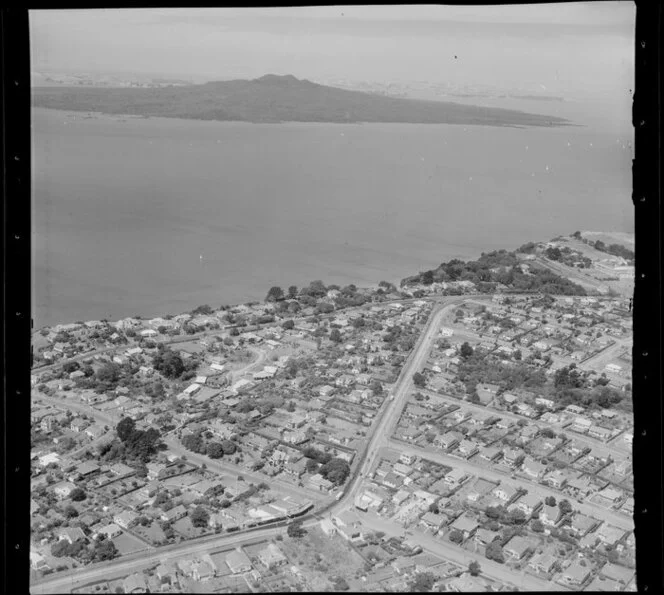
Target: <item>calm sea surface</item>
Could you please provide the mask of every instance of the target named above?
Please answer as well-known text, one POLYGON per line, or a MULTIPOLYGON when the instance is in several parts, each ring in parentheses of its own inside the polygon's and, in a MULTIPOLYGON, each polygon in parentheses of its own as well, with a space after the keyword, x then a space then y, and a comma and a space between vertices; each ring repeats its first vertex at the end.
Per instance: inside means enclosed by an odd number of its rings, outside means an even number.
POLYGON ((490 249, 514 248, 529 240, 544 240, 579 229, 632 231, 631 174, 631 130, 621 136, 600 126, 553 129, 519 129, 439 125, 372 124, 368 125, 218 123, 165 119, 84 118, 85 114, 34 109, 33 114, 33 315, 36 327, 79 320, 175 314, 205 303, 215 306, 263 299, 271 285, 303 285, 316 278, 328 283, 363 285, 400 279, 455 257, 470 259, 490 249))

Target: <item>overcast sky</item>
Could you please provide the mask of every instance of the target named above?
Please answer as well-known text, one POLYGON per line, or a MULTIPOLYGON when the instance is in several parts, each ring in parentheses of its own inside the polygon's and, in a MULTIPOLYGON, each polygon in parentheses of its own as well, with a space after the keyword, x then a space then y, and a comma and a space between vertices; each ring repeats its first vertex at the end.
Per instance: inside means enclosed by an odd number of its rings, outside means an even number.
POLYGON ((318 82, 333 78, 380 82, 423 81, 470 85, 482 84, 507 88, 536 88, 572 97, 624 92, 633 86, 633 66, 635 9, 632 2, 594 2, 584 3, 502 6, 348 6, 303 8, 92 10, 30 11, 33 70, 148 74, 211 79, 252 78, 268 73, 291 74, 318 82))

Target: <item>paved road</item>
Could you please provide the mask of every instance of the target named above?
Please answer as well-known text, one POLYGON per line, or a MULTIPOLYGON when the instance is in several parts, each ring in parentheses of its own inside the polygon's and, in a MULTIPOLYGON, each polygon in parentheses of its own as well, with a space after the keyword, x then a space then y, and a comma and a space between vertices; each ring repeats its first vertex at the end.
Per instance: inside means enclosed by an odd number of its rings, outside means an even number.
POLYGON ((386 401, 380 419, 372 430, 372 435, 364 450, 358 459, 356 471, 346 488, 342 497, 332 508, 329 512, 341 510, 349 504, 353 504, 356 496, 361 486, 361 478, 372 466, 379 448, 385 445, 395 426, 407 401, 412 382, 412 377, 414 373, 421 370, 425 363, 433 340, 437 334, 440 322, 447 309, 465 300, 463 296, 441 298, 439 302, 433 309, 416 345, 402 368, 401 372, 391 392, 393 400, 386 401))
MULTIPOLYGON (((437 462, 444 465, 462 469, 467 474, 477 476, 492 481, 499 482, 503 485, 509 485, 513 487, 526 489, 530 493, 535 493, 544 498, 551 495, 560 500, 560 492, 548 488, 539 484, 535 484, 525 480, 507 478, 504 474, 473 462, 453 457, 439 452, 435 452, 414 446, 395 441, 390 441, 391 448, 401 453, 408 453, 437 462)), ((585 514, 610 523, 626 530, 633 530, 634 526, 631 519, 615 512, 601 508, 595 505, 590 505, 574 502, 574 508, 585 514)))
POLYGON ((192 462, 199 465, 205 464, 208 470, 223 475, 229 475, 237 476, 241 475, 244 479, 245 483, 253 482, 256 484, 263 482, 299 498, 305 498, 312 501, 320 499, 321 495, 314 493, 306 489, 277 478, 271 478, 259 473, 248 471, 231 464, 225 463, 221 460, 216 460, 203 455, 186 450, 175 437, 168 437, 163 440, 170 450, 179 456, 185 456, 188 462, 192 462))
MULTIPOLYGON (((482 575, 501 582, 517 586, 522 590, 536 591, 563 590, 553 588, 553 583, 538 578, 530 575, 519 575, 507 567, 475 553, 418 531, 416 535, 418 544, 424 549, 435 555, 460 565, 465 568, 474 560, 480 563, 482 575)), ((400 524, 384 519, 373 513, 354 513, 355 517, 365 526, 374 531, 382 531, 389 535, 395 535, 404 534, 404 529, 400 524)))
MULTIPOLYGON (((284 531, 284 527, 270 527, 252 532, 210 537, 162 548, 157 551, 148 554, 142 553, 123 557, 113 561, 94 565, 88 568, 76 569, 59 573, 54 577, 46 577, 30 585, 30 592, 43 594, 69 592, 73 589, 92 582, 123 577, 127 575, 158 564, 162 561, 177 560, 218 549, 230 549, 269 539, 284 531)), ((304 522, 304 527, 311 527, 319 523, 315 518, 304 522)))
POLYGON ((121 418, 121 415, 116 416, 101 412, 89 405, 75 400, 71 398, 60 398, 50 397, 39 394, 38 398, 43 401, 57 407, 66 409, 91 416, 98 422, 104 425, 115 426, 121 418))
MULTIPOLYGON (((564 433, 564 427, 560 424, 549 424, 536 420, 529 420, 522 416, 511 412, 492 408, 474 404, 468 401, 462 401, 449 395, 443 394, 426 389, 417 389, 423 394, 428 394, 444 400, 452 404, 458 405, 467 410, 484 414, 488 414, 518 421, 528 421, 528 423, 537 425, 541 427, 550 427, 564 433)), ((625 450, 616 448, 603 441, 584 435, 578 434, 574 432, 568 432, 566 435, 585 447, 592 448, 598 447, 614 455, 618 458, 623 458, 626 454, 625 450)), ((564 424, 569 425, 569 421, 564 424)))
MULTIPOLYGON (((594 369, 598 368, 600 364, 604 364, 608 363, 615 358, 627 347, 632 347, 632 338, 617 338, 615 343, 603 350, 580 363, 578 367, 583 368, 590 367, 594 369)), ((623 367, 627 366, 623 363, 623 367)))
MULTIPOLYGON (((33 373, 42 372, 59 368, 64 364, 70 362, 78 361, 101 354, 116 351, 123 351, 133 347, 137 346, 137 342, 130 342, 128 345, 111 346, 98 349, 79 354, 71 358, 60 360, 52 364, 48 364, 32 368, 33 373)), ((228 325, 219 329, 208 330, 198 333, 190 335, 178 335, 169 339, 156 339, 157 343, 168 345, 173 344, 192 341, 208 336, 218 334, 231 327, 233 325, 228 325)), ((281 322, 274 322, 261 325, 243 327, 248 333, 250 329, 263 329, 277 326, 281 327, 281 322)), ((417 298, 407 298, 380 302, 386 305, 394 303, 400 303, 405 304, 417 301, 417 298)), ((336 313, 319 315, 323 319, 332 318, 337 315, 336 313)), ((32 336, 40 331, 32 331, 32 336)))
POLYGON ((235 382, 238 378, 244 375, 254 368, 256 368, 264 362, 266 358, 266 354, 265 351, 250 347, 246 347, 244 348, 250 351, 257 355, 257 360, 252 362, 240 369, 230 372, 231 383, 235 382))

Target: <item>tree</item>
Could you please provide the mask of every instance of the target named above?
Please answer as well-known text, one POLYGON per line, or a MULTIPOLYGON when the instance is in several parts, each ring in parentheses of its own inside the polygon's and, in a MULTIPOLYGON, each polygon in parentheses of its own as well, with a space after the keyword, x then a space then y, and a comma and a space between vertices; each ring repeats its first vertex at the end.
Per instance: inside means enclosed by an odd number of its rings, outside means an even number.
POLYGON ((320 468, 319 472, 323 477, 337 485, 343 484, 350 472, 350 468, 347 461, 336 457, 331 459, 320 468))
POLYGON ((217 442, 210 442, 207 446, 206 453, 209 457, 214 459, 221 458, 224 454, 224 449, 222 444, 217 442))
POLYGON ((468 343, 469 342, 464 342, 461 347, 460 350, 460 354, 462 358, 466 359, 473 355, 474 350, 473 349, 468 343))
POLYGON ((436 581, 435 577, 432 573, 428 572, 421 572, 416 574, 410 585, 410 592, 430 592, 433 588, 436 581))
POLYGON ((567 514, 571 512, 572 512, 573 508, 569 501, 565 499, 563 500, 562 500, 558 503, 558 507, 562 514, 567 514))
POLYGON ((321 302, 316 305, 316 311, 317 313, 326 314, 330 313, 334 311, 334 306, 331 304, 327 302, 321 302))
POLYGON ((65 517, 69 519, 74 518, 79 516, 79 512, 73 505, 69 505, 64 509, 64 513, 65 517))
POLYGON ((340 331, 336 328, 334 328, 330 333, 329 337, 331 341, 336 342, 334 343, 339 343, 342 341, 342 337, 340 331))
POLYGON ((469 573, 473 576, 477 576, 481 573, 481 568, 480 564, 476 561, 472 561, 469 565, 468 568, 469 573))
POLYGON ((97 380, 102 383, 111 384, 117 383, 119 380, 121 375, 120 372, 120 366, 114 363, 107 363, 98 370, 96 374, 97 380))
POLYGON ((224 455, 231 455, 235 453, 237 449, 236 444, 230 440, 222 440, 221 445, 222 446, 224 455))
POLYGON ((460 530, 454 529, 450 532, 449 536, 449 540, 453 543, 460 544, 463 542, 463 535, 460 530))
POLYGON ((548 506, 556 506, 557 502, 554 496, 547 496, 545 499, 545 504, 548 506))
POLYGON ((198 506, 191 512, 191 522, 193 526, 199 528, 206 527, 209 519, 209 514, 202 506, 198 506))
POLYGON ((302 537, 306 534, 306 530, 303 527, 303 520, 295 520, 288 525, 287 531, 287 535, 292 538, 298 538, 302 537))
POLYGON ((118 436, 122 442, 127 442, 130 437, 134 434, 135 430, 135 422, 132 418, 128 417, 123 417, 116 427, 116 432, 118 436))
POLYGON ((439 509, 437 503, 433 502, 435 503, 431 503, 428 508, 428 511, 432 513, 437 514, 439 513, 439 509))
POLYGON ((345 579, 342 577, 335 577, 334 581, 335 591, 345 591, 349 590, 349 586, 345 579))
POLYGON ((426 377, 422 374, 419 372, 417 372, 413 374, 413 381, 416 386, 421 387, 425 387, 426 385, 426 377))
POLYGON ((545 256, 550 260, 556 261, 560 261, 562 257, 562 253, 560 249, 557 247, 549 247, 545 252, 545 256))
POLYGON ((272 286, 269 291, 267 295, 265 301, 270 302, 280 301, 280 300, 284 299, 284 293, 281 288, 277 286, 272 286))
POLYGON ((293 285, 290 285, 288 289, 288 298, 293 299, 297 297, 298 290, 297 286, 293 285))
POLYGON ((102 541, 98 541, 95 543, 94 556, 97 560, 101 561, 110 560, 116 557, 119 553, 113 541, 109 539, 106 539, 102 541))
POLYGON ((532 522, 531 527, 534 532, 538 533, 542 533, 544 530, 544 526, 542 522, 538 519, 534 519, 532 522))
POLYGON ((287 319, 289 320, 285 320, 282 324, 282 328, 285 330, 291 330, 293 329, 295 325, 293 320, 291 319, 287 319))
POLYGON ((180 377, 186 369, 184 362, 180 356, 168 348, 167 348, 160 344, 157 354, 153 358, 153 367, 159 372, 169 379, 175 379, 180 377))
POLYGON ((86 499, 86 492, 81 488, 79 487, 75 487, 70 494, 70 499, 73 501, 82 501, 86 499))
POLYGON ((77 370, 79 370, 80 366, 79 366, 78 362, 65 362, 67 363, 63 364, 62 368, 65 373, 69 374, 77 370))
POLYGON ((485 555, 487 559, 493 560, 500 563, 504 563, 504 556, 503 549, 499 541, 494 541, 487 546, 485 551, 485 555))

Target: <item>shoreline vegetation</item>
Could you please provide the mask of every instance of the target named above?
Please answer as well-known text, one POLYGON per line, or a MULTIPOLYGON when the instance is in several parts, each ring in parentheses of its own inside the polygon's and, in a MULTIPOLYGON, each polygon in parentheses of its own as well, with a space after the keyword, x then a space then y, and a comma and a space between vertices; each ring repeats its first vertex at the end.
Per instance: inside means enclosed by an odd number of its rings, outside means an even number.
POLYGON ((266 75, 257 79, 213 82, 194 85, 153 88, 35 87, 32 91, 32 107, 70 111, 96 112, 104 114, 145 117, 162 117, 216 121, 240 121, 258 123, 280 123, 287 122, 449 124, 515 127, 548 127, 573 126, 572 122, 560 117, 528 113, 515 110, 467 105, 450 102, 397 98, 321 85, 291 76, 266 75))
MULTIPOLYGON (((274 314, 248 317, 234 315, 229 312, 218 321, 235 330, 239 327, 257 326, 276 322, 275 313, 281 318, 285 315, 295 316, 308 309, 312 316, 327 314, 372 302, 400 299, 421 299, 434 290, 437 295, 451 295, 509 293, 531 293, 586 296, 590 293, 582 286, 530 260, 537 247, 550 260, 565 262, 562 258, 575 255, 566 248, 557 251, 547 246, 546 242, 535 243, 529 242, 514 250, 497 250, 481 254, 478 259, 466 261, 455 259, 443 263, 435 269, 424 271, 401 280, 399 286, 387 281, 382 281, 375 287, 358 288, 354 283, 342 287, 336 284, 325 285, 322 280, 316 280, 301 288, 290 286, 285 290, 278 286, 271 286, 264 301, 274 306, 274 314)), ((187 313, 193 316, 211 316, 215 310, 208 305, 201 305, 187 313)), ((45 330, 67 324, 46 325, 33 330, 33 335, 45 330)), ((190 325, 185 324, 181 334, 194 334, 198 331, 190 325)), ((243 304, 220 306, 219 310, 228 311, 243 304)), ((589 266, 587 257, 575 265, 582 268, 589 266)), ((166 314, 162 319, 169 320, 181 315, 166 314)), ((258 301, 251 301, 242 305, 249 307, 257 305, 258 301)), ((634 257, 632 251, 626 251, 626 255, 634 257)), ((579 231, 569 235, 575 239, 579 231)), ((143 316, 133 316, 140 320, 143 316)), ((74 324, 84 324, 81 320, 74 324)))

